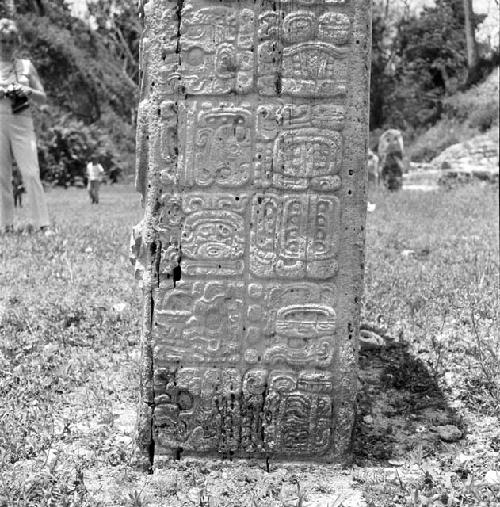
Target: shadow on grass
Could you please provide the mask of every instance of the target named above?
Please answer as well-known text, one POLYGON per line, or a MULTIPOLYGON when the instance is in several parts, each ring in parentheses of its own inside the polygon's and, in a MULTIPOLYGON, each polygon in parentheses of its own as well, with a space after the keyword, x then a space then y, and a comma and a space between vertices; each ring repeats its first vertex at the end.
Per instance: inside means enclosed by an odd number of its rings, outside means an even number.
POLYGON ((445 441, 453 441, 458 439, 457 428, 464 432, 463 424, 453 408, 449 406, 435 376, 423 362, 410 353, 406 343, 390 342, 381 347, 362 350, 359 357, 359 366, 358 415, 354 435, 354 457, 358 464, 372 464, 389 461, 395 464, 399 462, 419 462, 424 458, 435 454, 446 445, 445 441))

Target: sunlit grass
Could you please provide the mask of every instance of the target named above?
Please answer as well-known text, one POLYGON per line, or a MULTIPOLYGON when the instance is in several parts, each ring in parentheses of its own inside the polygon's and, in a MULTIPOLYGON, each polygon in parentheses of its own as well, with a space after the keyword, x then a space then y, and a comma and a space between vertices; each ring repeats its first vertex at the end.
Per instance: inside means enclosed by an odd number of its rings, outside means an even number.
MULTIPOLYGON (((149 505, 145 499, 155 497, 161 505, 178 506, 175 489, 161 488, 162 477, 155 478, 157 487, 143 490, 144 476, 133 472, 129 465, 131 444, 119 434, 118 413, 134 410, 139 386, 137 367, 140 295, 128 259, 129 232, 142 215, 138 197, 130 187, 103 187, 100 206, 90 206, 85 190, 52 190, 47 193, 55 234, 26 233, 26 209, 19 210, 17 233, 0 237, 0 506, 91 505, 149 505), (91 487, 102 468, 121 470, 120 487, 109 487, 108 502, 99 504, 91 487)), ((495 188, 471 186, 449 192, 405 192, 397 194, 374 193, 369 199, 378 206, 368 217, 367 228, 366 285, 363 320, 387 329, 388 334, 411 343, 411 352, 424 362, 449 395, 449 401, 480 427, 483 417, 498 415, 498 198, 495 188)), ((446 483, 434 475, 435 489, 446 491, 458 501, 449 505, 474 505, 476 491, 465 479, 446 483)), ((380 500, 376 505, 414 505, 391 502, 396 492, 401 498, 424 494, 395 480, 380 487, 375 483, 370 486, 380 500)), ((469 441, 463 444, 463 451, 489 437, 472 426, 469 441)), ((492 459, 481 455, 470 465, 478 478, 492 459)), ((420 455, 414 465, 422 468, 424 460, 420 455)), ((182 483, 185 471, 176 471, 182 483)), ((282 505, 277 501, 257 505, 282 505)))
POLYGON ((499 286, 499 251, 498 188, 487 186, 467 186, 452 192, 405 192, 391 195, 377 194, 371 197, 377 204, 376 212, 369 216, 367 231, 367 261, 365 297, 365 320, 383 323, 394 336, 401 335, 413 344, 416 350, 428 350, 426 358, 436 374, 457 371, 457 381, 466 383, 475 382, 488 371, 480 392, 475 388, 472 397, 485 395, 479 408, 486 413, 496 413, 500 397, 498 390, 499 371, 498 308, 499 286))
MULTIPOLYGON (((87 423, 80 418, 82 405, 87 412, 86 418, 96 420, 105 416, 117 396, 116 386, 107 384, 113 371, 135 351, 139 336, 139 292, 132 276, 128 256, 129 229, 140 219, 141 214, 138 196, 128 187, 103 188, 100 206, 90 206, 85 190, 55 189, 47 192, 54 235, 26 232, 28 220, 25 209, 20 209, 16 222, 16 233, 2 236, 0 247, 0 285, 2 289, 0 299, 0 409, 0 503, 19 501, 19 505, 46 505, 65 479, 58 480, 32 472, 32 486, 14 480, 16 465, 30 459, 41 474, 49 452, 61 443, 73 442, 79 438, 78 425, 87 423), (126 305, 126 311, 115 311, 116 304, 126 305)), ((135 404, 138 386, 136 379, 124 378, 119 396, 135 404)), ((99 436, 92 435, 97 446, 106 435, 105 426, 111 427, 108 420, 106 425, 95 423, 99 436)))

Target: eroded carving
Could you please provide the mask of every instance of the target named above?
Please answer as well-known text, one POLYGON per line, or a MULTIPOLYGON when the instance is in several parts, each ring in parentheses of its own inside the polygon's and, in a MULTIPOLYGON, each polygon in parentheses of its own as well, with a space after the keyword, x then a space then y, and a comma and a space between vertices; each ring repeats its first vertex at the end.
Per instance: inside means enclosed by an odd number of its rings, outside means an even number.
POLYGON ((151 0, 144 5, 146 20, 139 142, 141 189, 148 189, 143 246, 149 264, 144 267, 146 327, 144 353, 153 374, 142 389, 148 391, 143 408, 156 455, 185 452, 244 456, 325 459, 340 457, 347 444, 353 382, 343 374, 354 361, 354 348, 361 283, 362 218, 366 207, 362 197, 362 170, 366 97, 358 92, 368 89, 362 51, 366 50, 368 0, 185 0, 151 0))
POLYGON ((187 193, 182 197, 178 195, 167 196, 162 209, 160 235, 163 247, 162 260, 163 272, 168 275, 181 259, 183 272, 188 276, 205 275, 217 276, 242 274, 244 265, 245 234, 244 217, 248 200, 247 194, 215 194, 187 193))
POLYGON ((345 119, 345 106, 330 104, 306 104, 260 105, 257 111, 257 134, 255 176, 255 184, 262 188, 271 187, 298 190, 336 191, 340 189, 342 183, 340 174, 343 158, 343 142, 342 131, 345 119))
POLYGON ((278 449, 285 454, 291 454, 295 452, 305 455, 325 452, 331 442, 332 404, 331 394, 333 386, 332 376, 327 373, 310 372, 306 371, 299 373, 286 371, 272 371, 269 376, 269 390, 264 408, 267 417, 266 424, 264 428, 266 441, 271 449, 278 449))
POLYGON ((331 366, 337 340, 335 303, 336 299, 335 290, 329 285, 310 283, 296 283, 280 285, 268 285, 254 282, 248 286, 247 295, 248 300, 245 341, 246 346, 245 359, 250 364, 261 362, 265 364, 287 364, 294 367, 316 367, 323 368, 331 366))
POLYGON ((282 198, 277 194, 267 193, 261 195, 257 194, 252 201, 252 229, 250 233, 250 271, 258 277, 274 276, 300 279, 306 277, 324 279, 336 275, 338 264, 336 259, 339 243, 340 207, 339 199, 333 196, 309 195, 286 195, 282 198))
POLYGON ((170 448, 179 448, 204 452, 216 449, 220 452, 233 452, 238 449, 240 437, 237 429, 241 423, 240 408, 241 374, 237 368, 203 368, 195 367, 174 369, 160 366, 155 374, 156 408, 153 423, 159 438, 160 445, 170 448))
MULTIPOLYGON (((282 12, 266 11, 260 15, 258 33, 260 42, 258 49, 258 90, 263 95, 282 94, 303 97, 342 97, 346 95, 348 58, 349 50, 344 46, 348 44, 351 34, 351 21, 348 15, 342 12, 323 12, 317 8, 311 11, 302 9, 282 12)), ((323 5, 331 2, 310 1, 298 3, 303 6, 318 4, 323 5)), ((282 2, 286 8, 289 2, 282 2)))
POLYGON ((324 452, 331 443, 332 407, 331 392, 334 384, 330 374, 307 369, 299 373, 289 370, 271 370, 256 368, 245 372, 242 382, 239 370, 234 368, 221 369, 192 367, 175 369, 166 367, 158 368, 155 378, 155 389, 157 393, 154 425, 162 445, 186 450, 195 449, 200 452, 216 449, 222 453, 233 452, 242 448, 249 452, 271 452, 278 449, 283 454, 299 453, 306 456, 324 452))
POLYGON ((245 92, 250 90, 253 85, 253 54, 252 49, 254 33, 254 12, 250 9, 241 9, 236 6, 215 6, 198 9, 195 2, 187 2, 182 11, 181 36, 181 62, 180 73, 185 92, 191 94, 225 94, 232 91, 245 92))
POLYGON ((191 110, 188 117, 186 156, 184 183, 189 186, 207 187, 215 184, 221 187, 240 187, 248 184, 253 175, 253 157, 252 148, 253 114, 249 107, 240 107, 219 105, 214 107, 210 102, 201 104, 199 111, 191 110))
POLYGON ((157 328, 158 344, 156 350, 161 360, 203 363, 220 362, 238 362, 241 358, 243 303, 244 295, 243 284, 239 282, 202 282, 188 283, 180 281, 174 290, 163 290, 159 299, 159 307, 157 311, 157 328))

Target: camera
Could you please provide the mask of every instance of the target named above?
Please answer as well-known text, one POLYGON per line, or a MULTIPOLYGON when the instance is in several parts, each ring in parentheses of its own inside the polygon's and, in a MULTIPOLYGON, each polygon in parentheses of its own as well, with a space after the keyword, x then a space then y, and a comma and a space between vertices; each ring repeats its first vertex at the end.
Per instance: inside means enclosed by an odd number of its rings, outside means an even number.
POLYGON ((18 114, 24 111, 29 108, 29 102, 28 98, 20 89, 16 88, 11 88, 9 87, 5 93, 5 96, 11 100, 11 109, 13 114, 18 114))

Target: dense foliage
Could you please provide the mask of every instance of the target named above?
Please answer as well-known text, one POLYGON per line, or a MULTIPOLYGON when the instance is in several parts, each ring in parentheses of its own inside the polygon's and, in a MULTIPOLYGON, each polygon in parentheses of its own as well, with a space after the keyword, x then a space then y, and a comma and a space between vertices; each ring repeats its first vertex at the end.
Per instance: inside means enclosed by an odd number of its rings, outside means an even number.
MULTIPOLYGON (((396 19, 387 15, 386 3, 374 6, 371 99, 371 129, 394 127, 402 129, 410 138, 435 124, 445 112, 445 103, 447 99, 470 82, 467 65, 467 52, 464 25, 463 0, 436 0, 434 7, 426 7, 417 13, 408 11, 396 19)), ((490 52, 489 59, 483 59, 474 78, 478 82, 498 61, 498 55, 490 52)), ((481 22, 481 17, 476 16, 475 23, 481 22)))
POLYGON ((86 162, 90 154, 97 152, 105 170, 129 172, 133 166, 134 148, 133 126, 135 119, 138 59, 139 21, 134 11, 134 2, 122 2, 124 7, 112 2, 101 2, 92 7, 92 24, 72 17, 66 4, 57 0, 17 0, 18 21, 23 37, 22 55, 30 57, 36 66, 49 97, 49 107, 35 113, 39 136, 39 149, 42 175, 46 179, 62 183, 74 180, 75 176, 83 176, 86 162))

